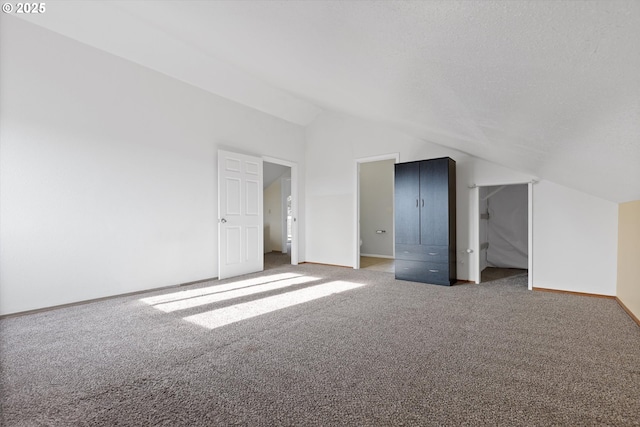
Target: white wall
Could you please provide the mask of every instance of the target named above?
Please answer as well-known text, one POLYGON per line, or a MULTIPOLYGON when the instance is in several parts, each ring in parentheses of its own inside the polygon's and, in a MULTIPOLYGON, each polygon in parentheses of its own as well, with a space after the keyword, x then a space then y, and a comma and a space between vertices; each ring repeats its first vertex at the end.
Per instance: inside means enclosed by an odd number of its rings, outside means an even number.
POLYGON ((360 163, 360 238, 362 242, 360 249, 361 255, 379 256, 392 258, 394 253, 394 160, 382 160, 382 161, 360 163), (384 233, 377 233, 377 230, 384 230, 384 233))
MULTIPOLYGON (((400 152, 400 162, 448 156, 457 161, 457 224, 458 278, 462 280, 475 280, 476 262, 475 254, 466 254, 465 249, 479 246, 477 224, 478 189, 469 187, 522 183, 530 181, 536 177, 433 144, 419 140, 373 122, 335 113, 324 113, 306 129, 307 145, 306 198, 307 214, 307 261, 348 266, 354 266, 355 224, 355 159, 400 152)), ((617 209, 615 204, 583 193, 546 182, 534 184, 534 233, 533 286, 599 294, 613 295, 615 291, 617 224, 617 209), (593 246, 609 251, 603 257, 593 246)))
POLYGON ((533 205, 534 227, 533 249, 534 253, 534 287, 616 296, 617 260, 618 204, 546 181, 534 185, 534 201, 533 205))
MULTIPOLYGON (((209 278, 217 276, 217 148, 223 148, 295 161, 301 169, 300 190, 304 198, 304 129, 253 110, 7 15, 2 16, 0 29, 0 137, 0 314, 10 313, 209 278)), ((304 228, 300 228, 301 256, 304 260, 304 228)), ((304 225, 304 206, 297 214, 304 225)))

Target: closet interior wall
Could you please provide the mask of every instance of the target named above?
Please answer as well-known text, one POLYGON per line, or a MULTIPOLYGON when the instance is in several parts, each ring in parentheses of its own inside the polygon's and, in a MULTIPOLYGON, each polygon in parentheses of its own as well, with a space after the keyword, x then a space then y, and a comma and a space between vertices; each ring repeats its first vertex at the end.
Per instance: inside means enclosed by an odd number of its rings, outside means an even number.
POLYGON ((480 247, 481 251, 480 266, 481 271, 488 267, 511 268, 528 269, 528 188, 527 184, 480 187, 480 247))

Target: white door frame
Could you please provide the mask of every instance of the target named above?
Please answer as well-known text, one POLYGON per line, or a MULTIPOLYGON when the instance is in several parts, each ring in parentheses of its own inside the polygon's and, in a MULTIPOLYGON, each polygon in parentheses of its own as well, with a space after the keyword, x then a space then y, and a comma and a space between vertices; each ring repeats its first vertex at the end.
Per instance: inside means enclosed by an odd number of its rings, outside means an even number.
MULTIPOLYGON (((397 163, 399 163, 400 155, 397 151, 396 153, 392 153, 355 159, 355 173, 356 177, 355 182, 355 210, 354 208, 355 216, 354 220, 355 228, 354 255, 353 258, 353 269, 360 269, 360 164, 365 163, 387 160, 393 160, 397 163)), ((392 233, 392 241, 395 242, 395 231, 393 228, 392 233)), ((392 251, 395 259, 395 244, 392 251)), ((395 209, 393 214, 394 224, 395 222, 395 209)))
POLYGON ((474 228, 472 235, 472 240, 471 244, 473 253, 472 258, 475 264, 472 269, 472 275, 471 279, 477 284, 481 282, 480 259, 480 207, 479 187, 494 186, 517 185, 528 184, 528 289, 533 290, 533 278, 534 274, 533 265, 534 256, 533 249, 533 186, 537 181, 533 180, 525 182, 511 182, 474 184, 470 186, 472 223, 474 228))
POLYGON ((267 156, 263 156, 262 158, 264 162, 276 164, 292 168, 291 169, 291 193, 292 199, 291 203, 292 211, 292 229, 291 252, 291 265, 298 265, 299 261, 299 257, 298 253, 299 249, 298 216, 298 167, 297 163, 277 158, 267 156))
POLYGON ((281 220, 281 253, 287 253, 288 245, 288 237, 287 204, 287 200, 291 193, 291 177, 280 177, 281 193, 281 213, 282 211, 281 220), (288 188, 288 192, 282 191, 286 188, 288 188))

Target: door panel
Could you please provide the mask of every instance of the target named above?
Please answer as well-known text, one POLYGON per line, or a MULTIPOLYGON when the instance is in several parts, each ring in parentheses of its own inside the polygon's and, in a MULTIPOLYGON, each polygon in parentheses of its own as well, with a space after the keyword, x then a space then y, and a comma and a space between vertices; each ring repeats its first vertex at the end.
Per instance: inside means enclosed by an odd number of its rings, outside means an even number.
POLYGON ((448 194, 448 163, 446 158, 441 160, 422 162, 420 165, 420 169, 421 225, 421 244, 426 245, 445 246, 449 244, 448 212, 449 199, 448 194))
POLYGON ((418 205, 419 193, 419 163, 404 163, 395 165, 395 186, 394 190, 395 194, 395 243, 400 244, 413 245, 420 244, 420 210, 418 205))
POLYGON ((263 270, 263 242, 261 230, 263 226, 262 159, 256 157, 219 150, 218 155, 218 231, 219 241, 218 252, 219 278, 221 279, 263 270))
POLYGON ((227 265, 240 264, 242 261, 242 254, 240 242, 241 236, 241 228, 238 226, 226 226, 224 230, 226 243, 225 250, 221 252, 225 258, 224 264, 227 265))
POLYGON ((226 216, 235 215, 241 215, 241 202, 240 197, 241 180, 236 178, 227 177, 225 182, 226 190, 226 216))
POLYGON ((263 234, 259 232, 258 227, 254 226, 248 226, 246 229, 246 246, 247 250, 246 252, 247 256, 246 260, 249 261, 259 256, 263 259, 263 252, 261 249, 258 253, 257 248, 262 247, 261 243, 263 238, 263 234))
POLYGON ((255 216, 260 215, 262 210, 257 201, 262 199, 259 194, 260 190, 262 187, 261 183, 255 180, 246 180, 246 215, 251 216, 255 216))

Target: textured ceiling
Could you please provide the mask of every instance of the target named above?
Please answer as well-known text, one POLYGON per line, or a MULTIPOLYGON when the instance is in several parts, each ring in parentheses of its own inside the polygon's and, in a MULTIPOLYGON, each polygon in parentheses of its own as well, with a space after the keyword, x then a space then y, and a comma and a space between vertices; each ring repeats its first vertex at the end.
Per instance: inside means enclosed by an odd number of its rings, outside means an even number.
POLYGON ((375 120, 427 141, 438 143, 616 202, 640 199, 640 1, 356 1, 279 1, 47 2, 47 13, 23 18, 78 40, 292 122, 306 126, 324 110, 339 111, 375 120))

